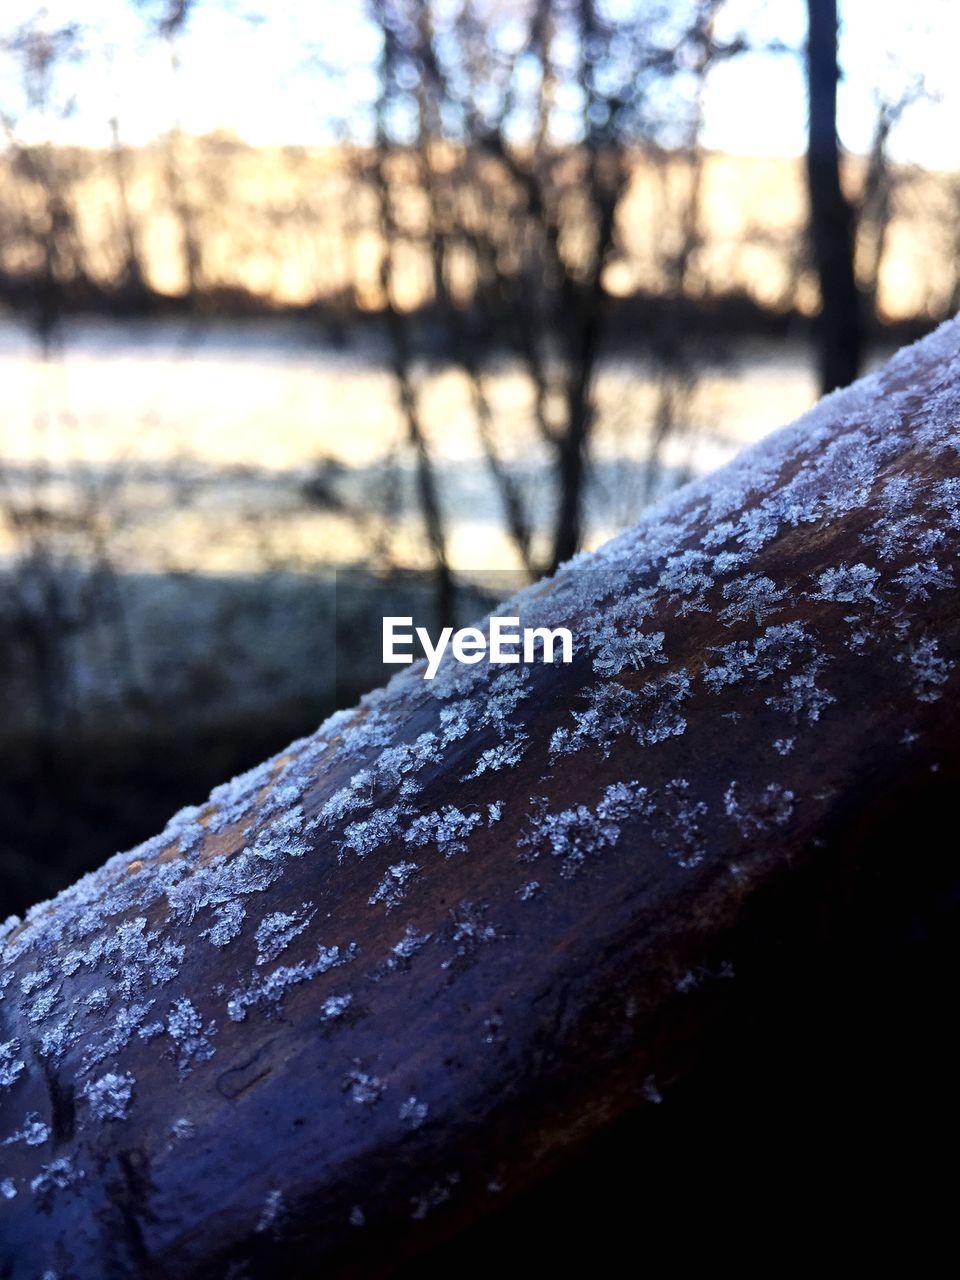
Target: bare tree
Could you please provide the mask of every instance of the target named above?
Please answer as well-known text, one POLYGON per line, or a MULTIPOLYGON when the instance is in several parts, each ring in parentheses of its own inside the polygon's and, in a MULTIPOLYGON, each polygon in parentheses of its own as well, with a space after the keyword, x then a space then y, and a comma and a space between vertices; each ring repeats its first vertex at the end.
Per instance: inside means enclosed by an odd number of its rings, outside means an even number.
MULTIPOLYGON (((682 140, 692 161, 692 176, 677 249, 664 255, 672 303, 681 300, 698 242, 699 162, 696 156, 700 87, 712 61, 740 50, 716 41, 712 21, 720 0, 698 0, 680 8, 651 2, 640 5, 627 17, 615 17, 592 0, 531 0, 510 13, 523 29, 522 38, 503 38, 487 5, 468 3, 452 12, 425 0, 376 0, 371 10, 384 38, 379 113, 377 183, 394 174, 395 202, 415 203, 424 213, 402 231, 396 218, 390 232, 419 242, 429 267, 432 303, 445 349, 469 378, 477 431, 518 557, 528 569, 553 568, 576 552, 583 541, 585 500, 595 416, 595 383, 612 304, 606 271, 619 250, 621 208, 639 153, 676 142, 676 120, 683 120, 682 140), (484 367, 491 355, 505 352, 520 363, 532 388, 532 422, 552 463, 553 513, 544 546, 538 546, 520 483, 501 454, 484 382, 484 367), (470 287, 456 296, 451 280, 465 264, 470 287), (692 75, 697 88, 691 96, 673 88, 692 75), (385 164, 390 146, 411 162, 385 164)), ((688 380, 681 329, 652 325, 639 338, 660 360, 668 346, 673 364, 668 379, 688 380)), ((662 435, 667 414, 660 413, 651 435, 662 435)), ((672 383, 664 388, 662 405, 673 403, 672 383)))
POLYGON ((836 126, 837 90, 839 77, 837 0, 807 0, 809 25, 806 58, 809 106, 808 146, 806 163, 810 214, 810 242, 820 290, 820 311, 817 321, 818 364, 821 390, 825 393, 852 382, 859 372, 863 341, 863 317, 854 268, 854 212, 841 184, 839 145, 836 126))

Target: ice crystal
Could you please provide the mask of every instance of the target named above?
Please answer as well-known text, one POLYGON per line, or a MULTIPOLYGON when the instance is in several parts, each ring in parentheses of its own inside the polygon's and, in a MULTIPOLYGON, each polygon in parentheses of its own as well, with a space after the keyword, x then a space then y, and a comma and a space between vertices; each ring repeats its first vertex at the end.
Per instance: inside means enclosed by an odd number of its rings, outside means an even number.
POLYGON ((935 702, 942 696, 943 688, 955 663, 940 656, 938 652, 939 644, 934 637, 924 637, 896 656, 896 661, 909 667, 915 695, 919 701, 927 703, 935 702))
POLYGON ((522 756, 529 736, 524 731, 519 731, 497 745, 482 752, 478 758, 472 771, 464 775, 463 781, 473 779, 488 771, 496 771, 516 765, 522 756))
POLYGON ((636 784, 616 783, 606 788, 602 799, 594 810, 584 804, 552 812, 542 798, 532 800, 533 814, 527 829, 517 842, 525 860, 537 859, 542 853, 549 853, 560 861, 561 876, 569 879, 582 868, 588 859, 616 843, 620 834, 620 823, 631 816, 648 812, 649 802, 647 789, 636 784))
POLYGON ((552 813, 545 810, 543 801, 538 801, 535 810, 539 807, 539 815, 534 818, 531 828, 518 842, 519 847, 528 851, 525 856, 534 858, 547 851, 561 860, 561 874, 568 878, 574 875, 584 864, 588 856, 594 855, 615 841, 620 829, 613 823, 604 824, 587 805, 582 804, 552 813))
POLYGON ((308 928, 316 912, 311 902, 303 902, 299 911, 270 913, 262 919, 255 933, 257 949, 256 965, 262 965, 272 962, 289 946, 291 942, 308 928))
POLYGON ((757 681, 767 679, 777 671, 788 667, 798 656, 812 647, 812 641, 805 631, 802 623, 794 622, 769 627, 754 641, 739 640, 712 650, 721 658, 717 664, 704 669, 703 678, 710 692, 718 692, 725 686, 737 684, 745 680, 757 681))
POLYGON ((71 1159, 67 1156, 63 1156, 42 1167, 37 1175, 32 1179, 30 1184, 31 1190, 34 1194, 45 1195, 55 1190, 63 1190, 68 1188, 84 1177, 83 1170, 74 1169, 71 1159))
POLYGON ((879 603, 875 590, 880 576, 879 572, 862 563, 850 566, 842 564, 821 573, 817 579, 817 590, 811 594, 811 598, 834 602, 857 603, 879 603))
POLYGON ((788 822, 794 810, 794 793, 779 784, 774 783, 742 800, 738 792, 738 783, 732 780, 724 796, 725 814, 737 824, 742 835, 751 836, 765 831, 774 826, 781 826, 788 822))
POLYGON ((642 669, 649 663, 662 663, 668 660, 662 652, 664 636, 663 631, 650 634, 636 633, 623 635, 618 633, 611 627, 604 627, 591 638, 591 646, 595 651, 592 668, 601 675, 611 676, 621 673, 625 668, 642 669))
POLYGON ((84 1054, 83 1069, 88 1070, 109 1058, 117 1055, 127 1044, 155 1003, 152 998, 145 1002, 136 1002, 118 1009, 112 1023, 106 1028, 107 1034, 103 1039, 88 1046, 84 1054))
POLYGON ((405 895, 408 882, 419 870, 418 865, 412 862, 402 861, 388 867, 377 888, 367 901, 370 906, 382 902, 388 911, 399 905, 405 895))
POLYGON ((671 557, 667 560, 658 580, 658 588, 665 592, 670 603, 678 605, 677 615, 683 617, 692 612, 708 611, 705 594, 713 585, 713 579, 705 570, 713 565, 712 557, 704 552, 691 549, 671 557))
POLYGON ((397 838, 399 834, 399 819, 410 811, 407 805, 395 804, 387 808, 376 811, 368 818, 351 823, 344 829, 344 833, 339 845, 341 856, 347 852, 352 852, 359 858, 363 858, 380 846, 397 838))
POLYGON ((426 1120, 428 1113, 428 1105, 412 1095, 401 1104, 399 1111, 399 1120, 411 1129, 419 1128, 426 1120))
POLYGON ((216 908, 213 912, 214 924, 201 931, 200 936, 208 939, 212 945, 219 947, 226 946, 240 933, 243 921, 246 915, 246 909, 238 900, 232 900, 216 908))
POLYGON ((175 1043, 178 1056, 178 1065, 181 1075, 186 1075, 194 1064, 203 1062, 211 1058, 216 1051, 210 1039, 216 1032, 216 1022, 211 1020, 204 1028, 202 1018, 188 997, 182 997, 175 1001, 169 1011, 166 1022, 168 1034, 175 1043))
MULTIPOLYGON (((231 1021, 240 1022, 246 1018, 247 1010, 253 1007, 262 1006, 273 1012, 279 1012, 284 997, 290 988, 302 984, 331 969, 353 961, 358 953, 357 943, 352 943, 342 953, 338 945, 331 948, 318 947, 315 960, 309 963, 303 962, 293 966, 280 966, 267 975, 258 974, 245 986, 235 990, 228 996, 227 1011, 231 1021)), ((335 1010, 331 1016, 338 1016, 335 1010)))
POLYGON ((922 563, 915 563, 903 569, 892 581, 904 589, 908 601, 921 600, 929 600, 931 591, 941 590, 951 588, 955 585, 951 570, 941 569, 936 561, 929 560, 922 563))
POLYGON ((777 588, 773 580, 765 575, 751 573, 724 586, 722 592, 723 598, 731 602, 718 613, 720 618, 727 626, 752 616, 758 626, 769 615, 780 611, 783 607, 782 602, 788 593, 777 588))
POLYGON ((635 715, 641 701, 640 695, 612 681, 596 685, 584 691, 588 704, 585 710, 572 712, 575 728, 562 727, 555 730, 550 740, 550 752, 554 758, 574 753, 591 743, 596 744, 604 756, 609 756, 616 738, 632 729, 635 715))
POLYGON ((364 1070, 359 1062, 355 1061, 344 1077, 343 1086, 344 1090, 349 1092, 352 1101, 358 1105, 369 1106, 376 1104, 380 1101, 387 1087, 385 1082, 372 1073, 364 1070))
POLYGON ((82 1091, 88 1105, 90 1116, 95 1121, 116 1120, 126 1120, 132 1098, 135 1081, 132 1074, 110 1072, 94 1081, 87 1082, 82 1091))
POLYGON ((466 814, 454 805, 447 805, 442 808, 419 816, 411 823, 404 836, 406 843, 420 847, 433 843, 446 858, 467 850, 466 838, 474 828, 483 822, 482 814, 477 812, 466 814))
POLYGON ((676 778, 669 781, 660 793, 643 804, 642 812, 653 821, 653 837, 656 844, 684 869, 693 868, 701 862, 706 852, 705 833, 702 821, 708 812, 707 804, 691 797, 689 781, 685 778, 676 778))
POLYGON ((0 1044, 0 1089, 8 1089, 18 1080, 25 1068, 24 1062, 17 1057, 20 1047, 20 1042, 16 1038, 0 1044))
POLYGON ((275 1229, 285 1214, 285 1205, 283 1193, 280 1189, 272 1189, 267 1194, 255 1227, 255 1232, 260 1234, 275 1229))
POLYGON ((589 745, 596 745, 605 757, 610 755, 616 737, 629 732, 641 745, 653 745, 670 737, 680 736, 686 730, 686 721, 680 711, 681 704, 690 696, 690 681, 684 669, 645 683, 637 693, 614 682, 597 685, 584 692, 589 701, 586 710, 572 712, 575 725, 573 729, 562 727, 554 731, 550 741, 550 751, 553 758, 574 753, 589 745))
POLYGON ((789 714, 796 723, 804 716, 810 723, 818 721, 823 709, 836 701, 834 695, 818 686, 817 682, 820 666, 819 662, 814 661, 803 670, 790 676, 783 684, 781 694, 766 698, 766 704, 789 714))
POLYGON ((28 1146, 41 1146, 49 1140, 51 1132, 47 1124, 42 1121, 36 1112, 27 1113, 22 1128, 0 1143, 0 1146, 7 1146, 19 1143, 23 1143, 28 1146))
POLYGON ((419 933, 411 926, 407 926, 402 938, 392 949, 393 955, 399 959, 406 960, 410 958, 426 944, 432 935, 419 933))
POLYGON ((475 904, 463 899, 451 910, 452 924, 449 935, 454 948, 453 956, 443 961, 440 967, 445 970, 458 967, 464 962, 469 962, 480 947, 496 940, 500 937, 496 926, 485 921, 484 917, 488 908, 486 904, 475 904))

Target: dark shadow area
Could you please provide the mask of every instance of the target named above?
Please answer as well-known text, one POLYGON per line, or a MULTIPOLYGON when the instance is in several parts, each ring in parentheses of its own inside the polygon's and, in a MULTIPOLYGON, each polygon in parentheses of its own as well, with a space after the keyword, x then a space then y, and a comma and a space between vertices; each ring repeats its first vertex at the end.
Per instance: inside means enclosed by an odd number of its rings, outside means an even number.
POLYGON ((790 1266, 895 1266, 897 1257, 922 1270, 953 1243, 951 1154, 960 1135, 960 1103, 955 1086, 960 1060, 951 1014, 960 967, 960 881, 941 849, 959 779, 942 777, 906 820, 901 808, 879 805, 844 826, 829 843, 840 863, 845 839, 870 854, 842 880, 831 870, 829 857, 756 897, 730 945, 737 976, 721 1003, 702 1001, 690 1015, 703 1037, 687 1080, 662 1083, 663 1102, 643 1108, 585 1149, 536 1189, 447 1242, 439 1251, 391 1271, 392 1280, 439 1280, 441 1276, 484 1277, 506 1267, 520 1274, 593 1275, 731 1268, 735 1274, 769 1274, 790 1266))

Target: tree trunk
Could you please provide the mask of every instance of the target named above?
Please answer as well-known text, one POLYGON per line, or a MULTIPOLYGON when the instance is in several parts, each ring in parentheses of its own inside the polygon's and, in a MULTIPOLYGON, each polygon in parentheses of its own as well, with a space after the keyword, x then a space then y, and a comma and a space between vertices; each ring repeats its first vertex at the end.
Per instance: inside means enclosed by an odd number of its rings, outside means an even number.
POLYGON ((853 212, 841 186, 836 119, 837 89, 839 74, 837 55, 838 24, 836 0, 807 0, 808 17, 807 68, 809 115, 807 162, 811 248, 819 282, 820 310, 816 325, 821 391, 827 393, 852 382, 859 372, 863 336, 861 306, 854 271, 853 212))
POLYGON ((846 1195, 851 1160, 868 1187, 922 1183, 922 1160, 902 1158, 910 1134, 946 1122, 956 1055, 931 1049, 955 983, 956 861, 940 854, 960 775, 957 723, 960 626, 953 583, 960 536, 960 326, 953 323, 650 512, 639 525, 499 610, 530 625, 571 627, 573 663, 498 667, 445 665, 431 684, 419 665, 170 824, 165 832, 7 926, 0 980, 0 1275, 12 1278, 386 1276, 420 1256, 416 1275, 599 1265, 612 1242, 664 1242, 685 1258, 693 1234, 717 1248, 710 1206, 763 1224, 769 1206, 790 1204, 808 1236, 824 1215, 804 1209, 813 1193, 846 1195), (910 949, 917 938, 932 940, 922 964, 910 949))

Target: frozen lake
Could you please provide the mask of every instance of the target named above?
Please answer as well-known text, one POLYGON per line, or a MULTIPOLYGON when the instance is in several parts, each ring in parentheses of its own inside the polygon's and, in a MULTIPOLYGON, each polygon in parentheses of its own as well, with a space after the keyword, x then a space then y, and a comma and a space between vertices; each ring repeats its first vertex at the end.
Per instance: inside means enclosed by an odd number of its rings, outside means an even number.
MULTIPOLYGON (((46 512, 60 539, 85 538, 83 524, 92 522, 117 568, 140 571, 257 572, 274 567, 300 569, 362 561, 386 530, 395 563, 416 563, 423 557, 411 481, 412 463, 384 351, 368 338, 337 350, 292 322, 74 321, 65 328, 63 344, 45 360, 27 329, 8 320, 0 322, 0 474, 7 511, 46 512)), ((723 366, 708 367, 676 399, 676 426, 664 443, 656 476, 648 480, 650 425, 655 418, 658 389, 651 369, 622 357, 604 362, 597 381, 598 412, 588 501, 589 541, 594 545, 633 519, 650 494, 726 461, 744 444, 797 416, 815 400, 815 381, 806 349, 794 342, 739 343, 723 366)), ((462 567, 492 568, 516 564, 475 425, 469 385, 457 368, 418 369, 422 414, 438 469, 453 562, 462 567)), ((540 524, 549 518, 549 459, 531 424, 532 389, 520 369, 502 361, 484 375, 499 447, 521 478, 529 507, 540 524)), ((16 536, 7 520, 0 552, 9 557, 16 536)))

